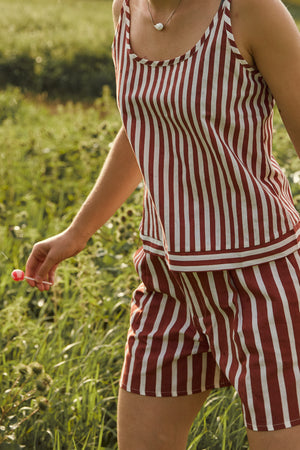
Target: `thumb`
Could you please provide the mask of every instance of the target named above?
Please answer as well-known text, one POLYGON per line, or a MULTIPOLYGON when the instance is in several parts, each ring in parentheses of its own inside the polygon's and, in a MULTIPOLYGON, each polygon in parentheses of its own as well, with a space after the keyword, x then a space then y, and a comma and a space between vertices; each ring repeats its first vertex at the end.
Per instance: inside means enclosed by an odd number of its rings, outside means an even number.
POLYGON ((54 260, 51 254, 51 249, 42 243, 35 244, 26 264, 26 269, 25 276, 35 279, 33 280, 28 280, 28 282, 32 287, 37 286, 40 290, 44 290, 43 281, 48 281, 53 283, 54 279, 54 273, 58 262, 54 260))

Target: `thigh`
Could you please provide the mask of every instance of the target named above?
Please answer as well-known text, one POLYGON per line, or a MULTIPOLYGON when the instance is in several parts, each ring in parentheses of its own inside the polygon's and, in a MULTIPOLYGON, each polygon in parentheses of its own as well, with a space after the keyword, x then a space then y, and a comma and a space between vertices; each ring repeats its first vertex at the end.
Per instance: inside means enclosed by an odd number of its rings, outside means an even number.
POLYGON ((285 429, 269 432, 260 432, 249 430, 247 430, 249 445, 251 450, 291 450, 300 450, 300 425, 291 428, 285 429))
POLYGON ((172 397, 153 397, 143 396, 127 392, 120 388, 118 407, 118 441, 120 450, 184 450, 186 447, 187 439, 190 428, 196 416, 209 394, 209 390, 204 392, 188 396, 172 397))

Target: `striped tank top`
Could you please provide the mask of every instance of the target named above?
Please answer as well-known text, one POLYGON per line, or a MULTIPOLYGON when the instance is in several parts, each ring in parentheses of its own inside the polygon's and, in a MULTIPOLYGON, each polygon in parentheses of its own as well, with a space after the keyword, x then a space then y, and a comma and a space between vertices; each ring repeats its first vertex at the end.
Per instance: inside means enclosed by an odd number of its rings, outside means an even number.
POLYGON ((188 271, 220 270, 250 266, 286 256, 299 248, 299 215, 294 206, 288 181, 272 155, 272 140, 274 99, 261 74, 244 60, 236 45, 231 26, 231 0, 224 0, 205 33, 192 49, 171 60, 151 61, 135 54, 130 44, 130 0, 124 0, 112 48, 116 76, 118 105, 126 132, 144 178, 144 210, 140 230, 144 250, 165 256, 171 270, 188 271))

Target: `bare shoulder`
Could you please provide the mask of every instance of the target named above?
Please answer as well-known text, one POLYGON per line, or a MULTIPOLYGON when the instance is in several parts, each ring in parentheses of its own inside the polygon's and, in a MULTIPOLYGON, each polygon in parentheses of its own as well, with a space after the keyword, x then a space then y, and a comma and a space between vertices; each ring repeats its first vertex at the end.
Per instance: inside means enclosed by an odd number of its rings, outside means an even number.
POLYGON ((254 17, 260 19, 262 14, 266 18, 274 16, 280 14, 290 15, 287 8, 281 0, 263 0, 265 1, 257 0, 232 0, 233 8, 239 13, 247 15, 250 19, 254 17))
POLYGON ((295 43, 299 38, 299 31, 294 20, 286 7, 281 0, 231 0, 233 31, 239 48, 247 61, 252 65, 258 66, 261 60, 266 56, 274 55, 281 51, 285 52, 288 46, 295 54, 295 43))
POLYGON ((115 29, 116 27, 118 22, 122 7, 123 3, 123 0, 113 0, 112 7, 113 18, 115 29))
POLYGON ((284 5, 282 0, 264 0, 264 2, 263 2, 260 0, 232 0, 234 1, 240 5, 240 6, 245 8, 249 7, 250 8, 254 6, 254 7, 263 8, 268 8, 275 5, 276 4, 281 4, 283 7, 284 5))
POLYGON ((240 23, 244 40, 250 51, 267 42, 271 42, 275 36, 275 42, 278 41, 278 36, 285 36, 285 40, 288 36, 295 37, 299 32, 293 18, 286 7, 281 0, 232 0, 232 9, 233 19, 240 23))

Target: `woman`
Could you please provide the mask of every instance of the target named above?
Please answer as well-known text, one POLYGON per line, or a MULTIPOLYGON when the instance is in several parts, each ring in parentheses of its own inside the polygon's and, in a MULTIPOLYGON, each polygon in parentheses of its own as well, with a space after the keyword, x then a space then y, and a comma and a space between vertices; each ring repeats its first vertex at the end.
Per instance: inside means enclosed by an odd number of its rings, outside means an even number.
POLYGON ((35 245, 27 263, 26 275, 37 280, 28 282, 42 290, 49 288, 41 280, 54 281, 54 273, 59 262, 81 251, 92 234, 105 223, 143 179, 145 186, 144 214, 141 229, 143 247, 135 255, 136 268, 143 282, 133 294, 131 319, 120 386, 118 414, 119 449, 183 449, 193 420, 213 387, 234 385, 241 397, 250 446, 254 449, 300 449, 300 312, 299 216, 293 205, 287 181, 271 154, 272 136, 272 111, 275 98, 288 132, 300 156, 299 112, 300 108, 300 37, 296 25, 280 0, 188 0, 114 0, 113 14, 116 31, 113 50, 116 73, 118 102, 123 124, 94 188, 69 228, 62 233, 35 245))

